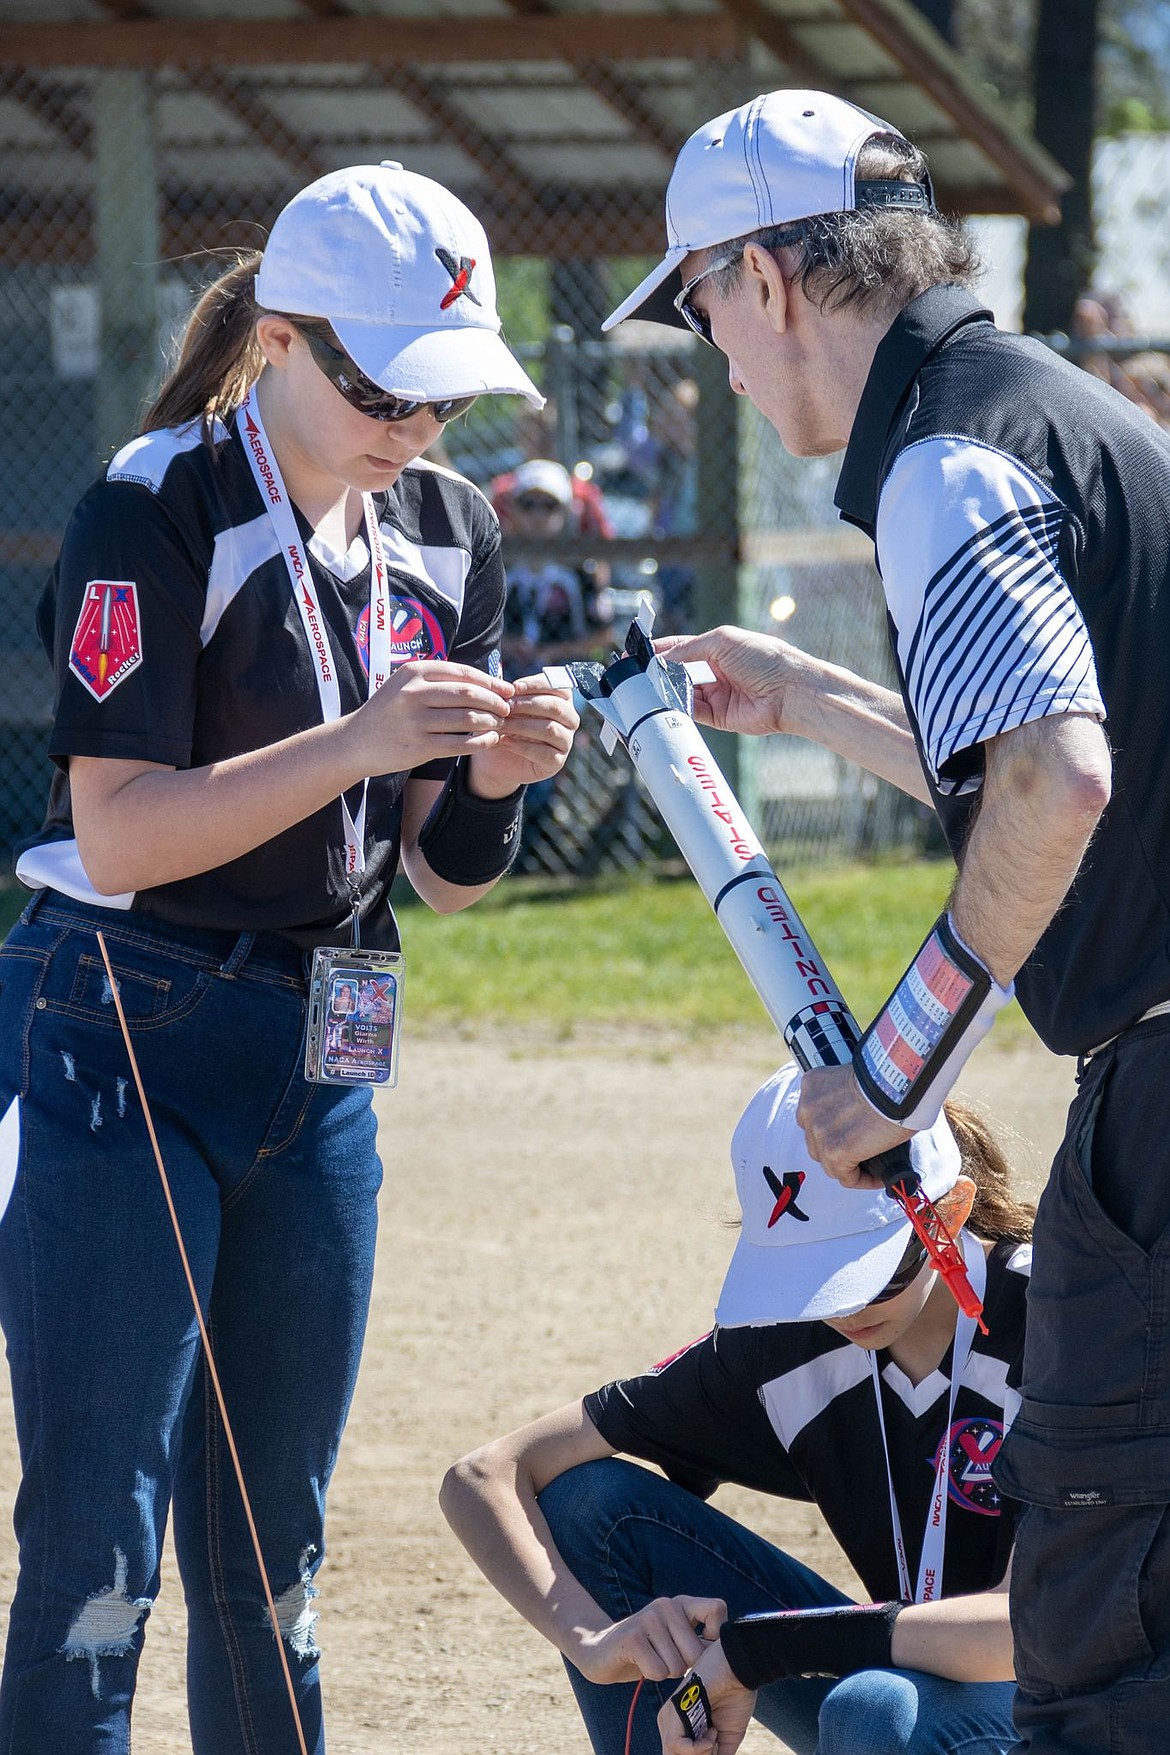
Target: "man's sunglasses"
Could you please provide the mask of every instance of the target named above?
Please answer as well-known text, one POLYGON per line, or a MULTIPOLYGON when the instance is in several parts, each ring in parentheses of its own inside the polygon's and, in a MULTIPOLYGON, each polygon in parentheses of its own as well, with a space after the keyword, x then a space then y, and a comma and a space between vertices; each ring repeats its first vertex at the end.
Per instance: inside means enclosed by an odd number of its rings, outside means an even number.
POLYGON ((710 346, 715 347, 708 314, 692 306, 691 296, 695 288, 708 277, 729 266, 741 258, 745 246, 740 246, 733 252, 719 257, 684 285, 681 291, 673 300, 674 307, 688 327, 710 346))
POLYGON ((424 409, 429 410, 436 422, 445 423, 467 412, 477 399, 477 393, 439 400, 412 400, 385 391, 366 377, 344 352, 310 330, 299 329, 315 363, 349 405, 364 415, 380 421, 392 423, 408 420, 424 409))
MULTIPOLYGON (((695 288, 708 277, 732 265, 742 257, 746 246, 746 241, 730 252, 718 257, 698 274, 685 284, 673 301, 674 307, 690 329, 709 345, 715 348, 709 315, 695 307, 691 301, 691 296, 695 288)), ((799 227, 777 229, 762 234, 752 241, 758 242, 766 249, 773 250, 799 241, 802 234, 799 227)))

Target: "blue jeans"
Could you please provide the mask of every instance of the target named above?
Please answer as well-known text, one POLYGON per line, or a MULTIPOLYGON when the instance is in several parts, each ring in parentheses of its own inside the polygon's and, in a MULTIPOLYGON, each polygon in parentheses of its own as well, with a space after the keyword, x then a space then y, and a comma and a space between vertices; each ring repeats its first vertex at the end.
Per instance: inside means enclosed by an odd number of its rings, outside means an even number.
POLYGON ((6 1337, 23 1474, 14 1516, 21 1560, 0 1692, 0 1755, 124 1755, 145 1622, 159 1587, 159 1559, 169 1504, 188 1611, 188 1687, 193 1746, 198 1755, 295 1755, 294 1722, 239 1494, 203 1364, 196 1323, 94 932, 100 924, 109 947, 237 1442, 310 1752, 324 1751, 313 1604, 324 1547, 323 1506, 356 1376, 371 1286, 379 1172, 369 1091, 306 1084, 301 1069, 306 992, 302 953, 278 936, 170 929, 141 914, 100 911, 47 892, 36 897, 0 951, 0 1117, 20 1098, 21 1144, 15 1187, 0 1224, 0 1317, 6 1337))
MULTIPOLYGON (((545 1488, 539 1499, 558 1549, 579 1581, 614 1620, 626 1617, 657 1596, 685 1594, 723 1598, 732 1617, 762 1610, 821 1606, 850 1600, 817 1574, 685 1490, 634 1464, 609 1458, 570 1469, 545 1488)), ((916 1671, 868 1671, 837 1681, 805 1679, 778 1682, 759 1691, 755 1717, 799 1755, 1003 1755, 1015 1742, 1010 1718, 1014 1684, 959 1684, 916 1671)), ((596 1755, 622 1755, 633 1684, 594 1685, 567 1663, 570 1679, 596 1755)), ((645 1683, 637 1703, 631 1748, 635 1755, 659 1755, 656 1715, 676 1684, 645 1683)))

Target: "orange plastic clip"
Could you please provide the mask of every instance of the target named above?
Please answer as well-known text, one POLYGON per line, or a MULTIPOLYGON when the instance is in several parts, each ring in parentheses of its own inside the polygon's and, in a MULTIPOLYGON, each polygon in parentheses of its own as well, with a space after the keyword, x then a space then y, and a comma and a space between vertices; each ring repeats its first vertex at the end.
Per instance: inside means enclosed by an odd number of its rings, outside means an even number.
POLYGON ((963 1314, 976 1320, 981 1331, 987 1335, 988 1329, 982 1318, 983 1304, 976 1294, 968 1276, 962 1252, 936 1208, 919 1186, 912 1194, 907 1194, 903 1183, 894 1183, 891 1190, 899 1202, 927 1252, 932 1265, 945 1281, 963 1314))

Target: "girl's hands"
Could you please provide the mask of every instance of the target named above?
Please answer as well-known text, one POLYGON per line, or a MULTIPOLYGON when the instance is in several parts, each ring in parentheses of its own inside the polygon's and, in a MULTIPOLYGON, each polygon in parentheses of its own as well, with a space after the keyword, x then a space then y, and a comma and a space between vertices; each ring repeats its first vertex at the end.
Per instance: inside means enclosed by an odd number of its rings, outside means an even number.
POLYGON ((471 791, 482 798, 507 797, 521 785, 552 778, 566 761, 579 720, 570 694, 550 689, 538 676, 526 676, 507 686, 513 691, 496 740, 489 746, 479 745, 471 757, 468 780, 471 791))
POLYGON ((675 1706, 669 1701, 660 1710, 657 1721, 664 1755, 732 1755, 739 1749, 749 1725, 756 1700, 755 1691, 744 1688, 731 1671, 720 1645, 717 1641, 706 1648, 693 1668, 704 1684, 711 1706, 712 1724, 705 1736, 693 1741, 685 1728, 675 1706))
POLYGON ((354 780, 374 775, 408 771, 435 760, 456 758, 493 748, 501 739, 516 686, 473 667, 441 660, 419 660, 399 665, 379 690, 356 711, 340 721, 349 738, 356 769, 354 780))
POLYGON ((625 1682, 644 1678, 658 1682, 681 1676, 699 1660, 728 1616, 723 1600, 678 1596, 656 1598, 632 1615, 598 1632, 586 1634, 570 1654, 573 1664, 590 1680, 597 1683, 625 1682))

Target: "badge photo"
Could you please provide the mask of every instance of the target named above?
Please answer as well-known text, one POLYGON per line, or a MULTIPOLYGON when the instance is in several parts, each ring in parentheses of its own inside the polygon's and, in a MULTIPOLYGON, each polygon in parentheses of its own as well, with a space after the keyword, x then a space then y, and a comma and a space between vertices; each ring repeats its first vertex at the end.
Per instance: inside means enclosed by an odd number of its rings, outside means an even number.
POLYGON ((135 582, 95 580, 88 583, 71 644, 69 667, 96 701, 102 701, 143 662, 139 607, 135 582))

